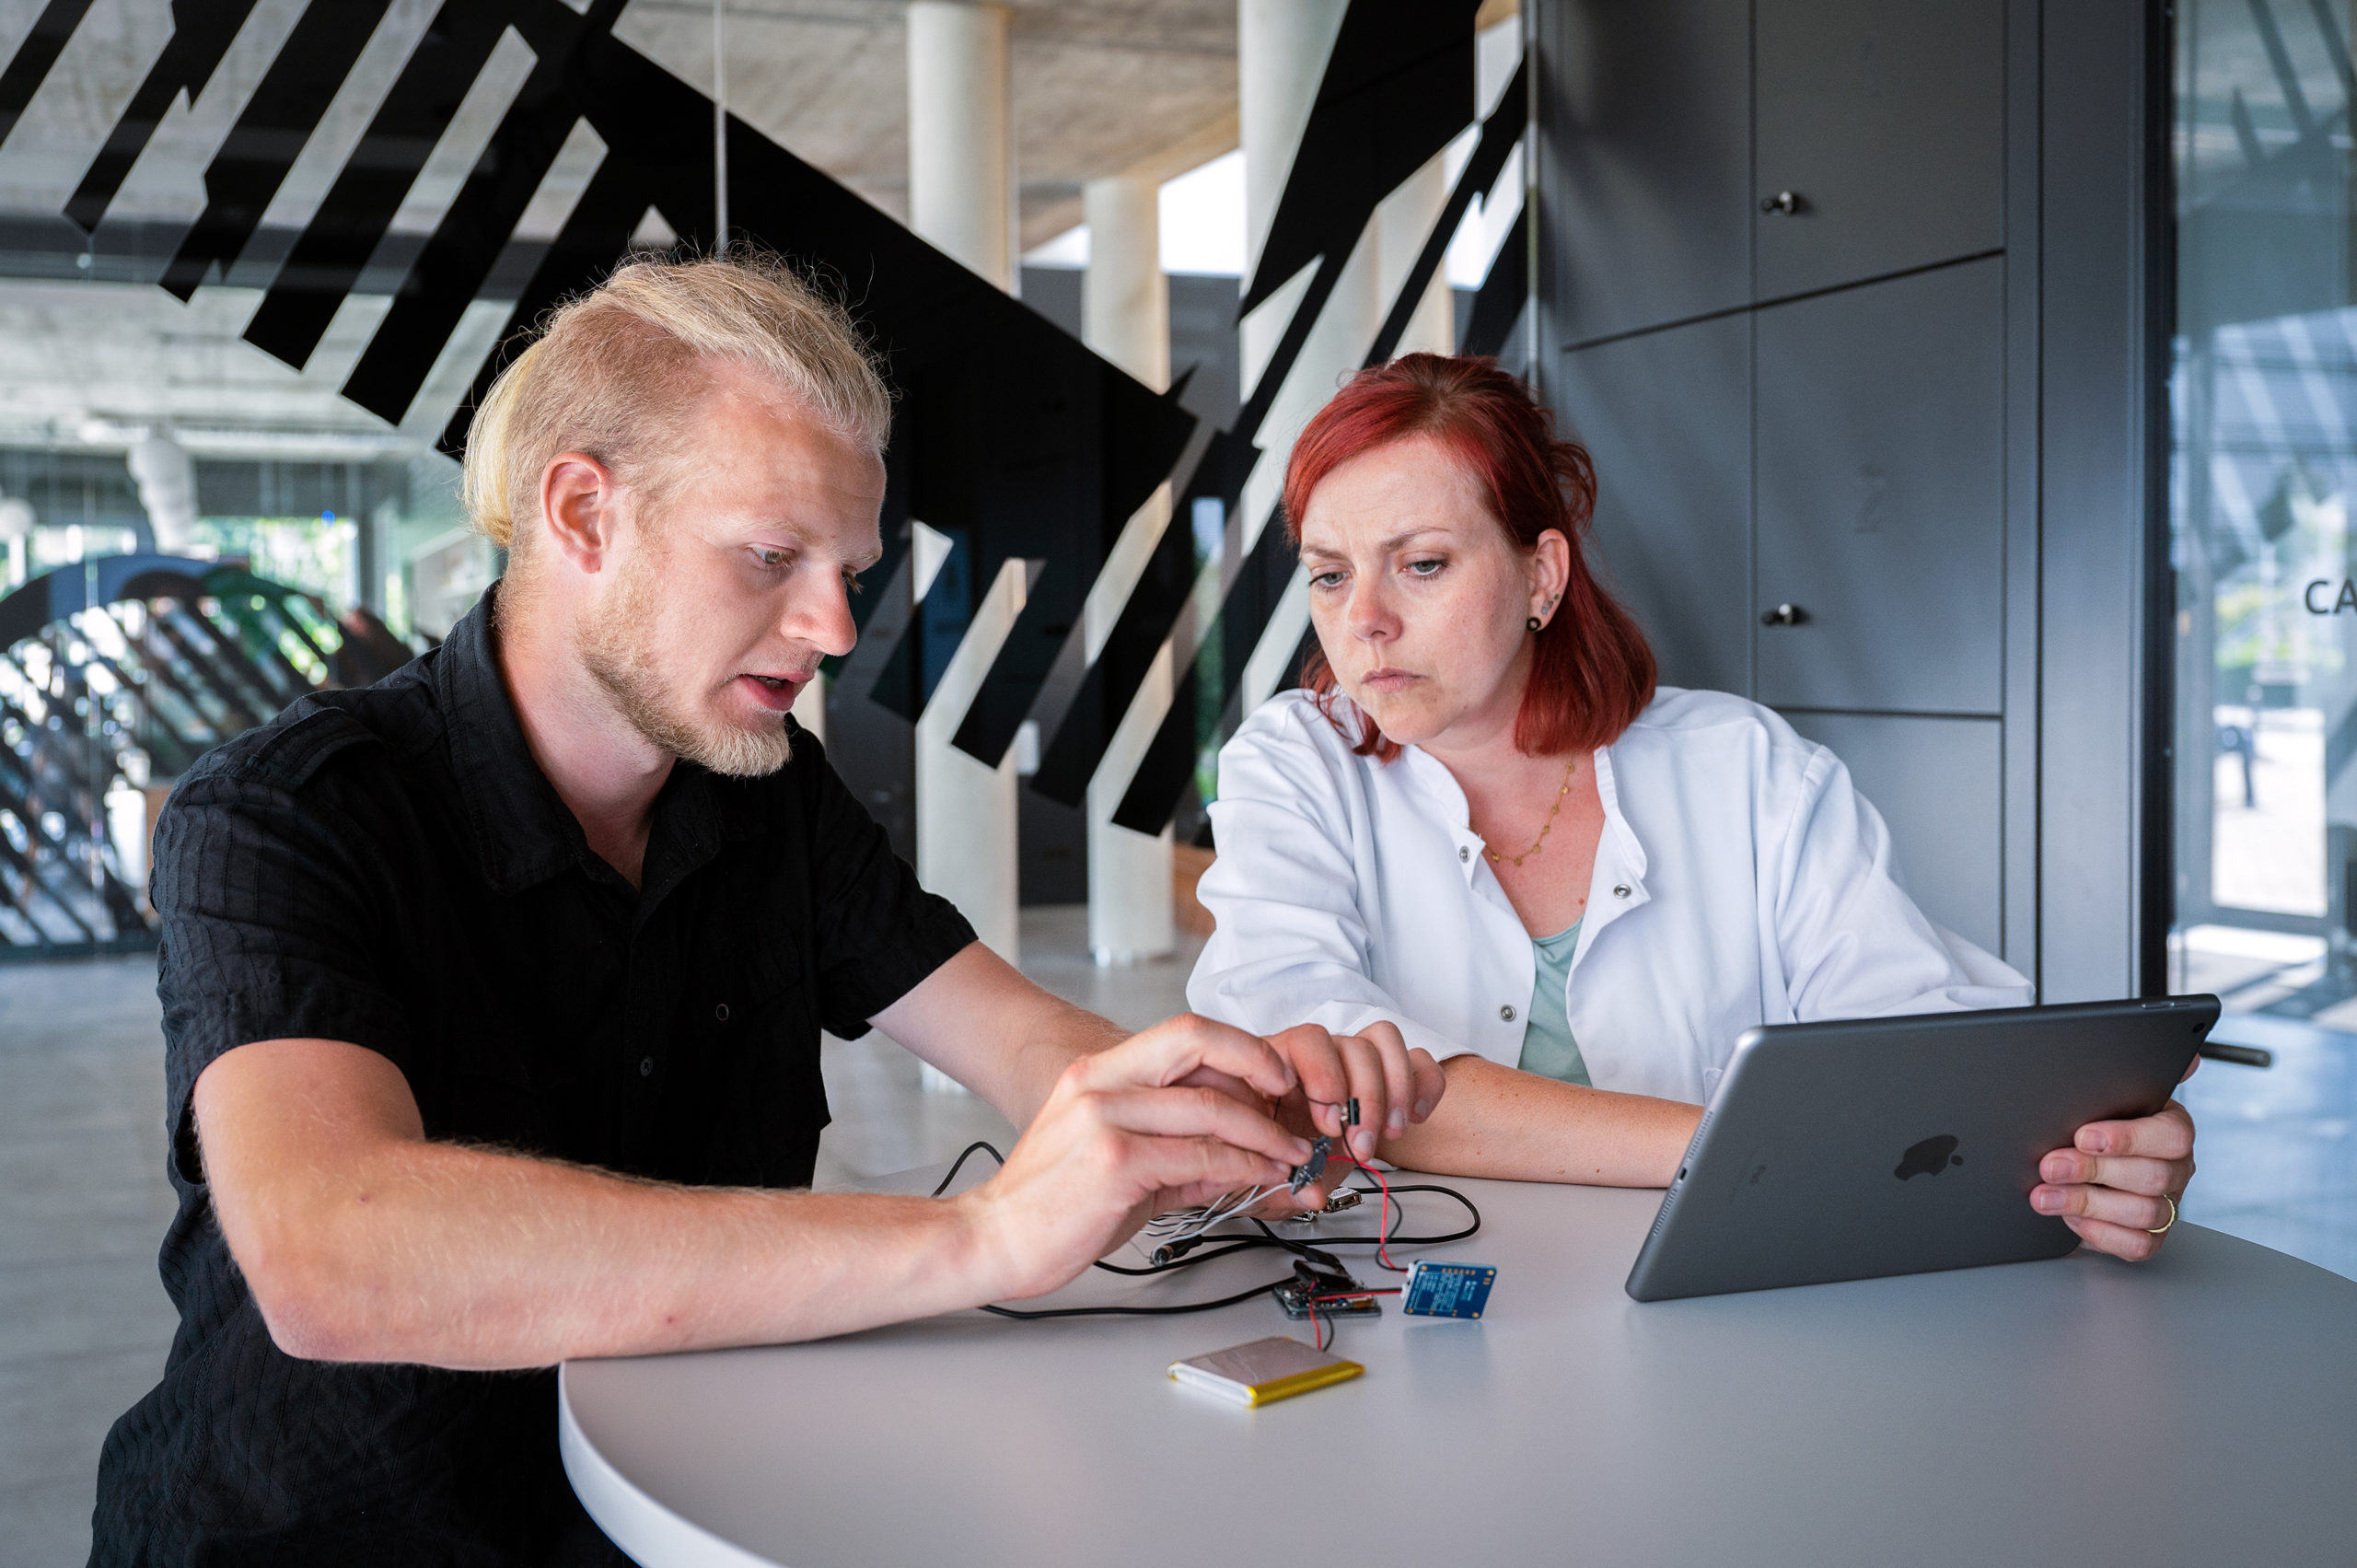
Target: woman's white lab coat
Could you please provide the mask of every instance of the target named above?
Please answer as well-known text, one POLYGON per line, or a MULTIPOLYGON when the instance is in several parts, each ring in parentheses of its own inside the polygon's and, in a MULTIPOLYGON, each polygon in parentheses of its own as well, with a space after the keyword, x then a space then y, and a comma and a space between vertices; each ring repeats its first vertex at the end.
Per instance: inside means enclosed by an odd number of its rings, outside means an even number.
MULTIPOLYGON (((1725 693, 1663 689, 1633 726, 1592 759, 1605 819, 1567 991, 1567 1016, 1596 1086, 1701 1103, 1713 1091, 1743 1029, 1766 1023, 2027 1005, 2031 987, 2000 960, 1928 921, 1891 876, 1889 834, 1840 761, 1767 709, 1725 693)), ((1438 1058, 1471 1051, 1510 1067, 1518 1062, 1535 972, 1531 941, 1486 861, 1462 791, 1442 763, 1412 746, 1389 765, 1355 754, 1304 692, 1285 692, 1253 713, 1220 754, 1218 797, 1210 808, 1218 853, 1198 892, 1217 924, 1188 986, 1195 1011, 1263 1034, 1306 1020, 1343 1034, 1385 1018, 1438 1058)))

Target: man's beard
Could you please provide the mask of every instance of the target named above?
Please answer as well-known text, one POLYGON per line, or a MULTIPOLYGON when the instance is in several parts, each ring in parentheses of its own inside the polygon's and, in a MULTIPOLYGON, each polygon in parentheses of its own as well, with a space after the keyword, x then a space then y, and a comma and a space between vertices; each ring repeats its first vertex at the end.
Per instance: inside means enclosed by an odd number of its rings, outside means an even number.
POLYGON ((721 721, 702 721, 660 674, 649 647, 655 630, 658 563, 641 555, 627 564, 607 604, 584 625, 576 644, 583 665, 612 701, 617 710, 647 742, 719 775, 755 778, 778 772, 791 760, 791 743, 783 715, 752 729, 721 721))

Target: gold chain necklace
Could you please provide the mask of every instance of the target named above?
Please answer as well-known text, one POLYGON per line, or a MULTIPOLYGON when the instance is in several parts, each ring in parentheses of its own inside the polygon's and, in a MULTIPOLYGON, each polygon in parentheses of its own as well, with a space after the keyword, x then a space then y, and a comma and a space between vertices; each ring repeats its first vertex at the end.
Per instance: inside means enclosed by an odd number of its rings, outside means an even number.
POLYGON ((1527 849, 1519 854, 1506 856, 1492 849, 1484 849, 1492 863, 1510 863, 1518 868, 1527 858, 1539 852, 1553 825, 1576 769, 1577 756, 1575 752, 1567 763, 1563 780, 1538 836, 1527 849))

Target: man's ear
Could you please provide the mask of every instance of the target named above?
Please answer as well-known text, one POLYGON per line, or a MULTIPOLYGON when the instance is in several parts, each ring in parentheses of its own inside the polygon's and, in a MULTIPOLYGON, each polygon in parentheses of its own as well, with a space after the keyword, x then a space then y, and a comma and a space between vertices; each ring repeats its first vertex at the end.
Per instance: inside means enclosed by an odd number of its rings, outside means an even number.
POLYGON ((619 488, 609 469, 595 457, 577 451, 563 451, 552 458, 542 472, 540 527, 556 553, 582 573, 598 573, 614 546, 622 511, 619 488))

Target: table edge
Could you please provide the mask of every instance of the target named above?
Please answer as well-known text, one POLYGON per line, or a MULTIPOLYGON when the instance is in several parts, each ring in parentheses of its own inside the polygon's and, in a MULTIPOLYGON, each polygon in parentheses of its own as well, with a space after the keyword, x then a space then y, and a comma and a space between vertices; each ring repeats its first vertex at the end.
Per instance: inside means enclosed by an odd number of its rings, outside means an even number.
POLYGON ((614 1544, 636 1562, 690 1568, 785 1568, 774 1560, 756 1554, 685 1518, 644 1493, 603 1456, 579 1425, 570 1400, 570 1362, 559 1373, 559 1448, 563 1469, 575 1495, 591 1518, 614 1544))

